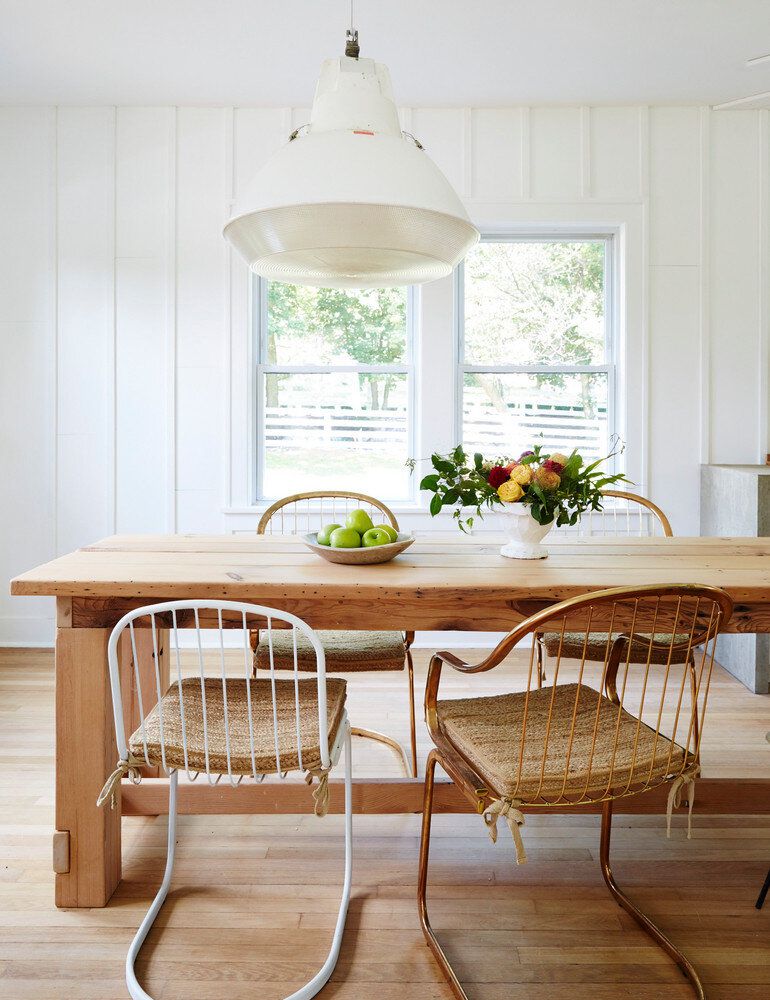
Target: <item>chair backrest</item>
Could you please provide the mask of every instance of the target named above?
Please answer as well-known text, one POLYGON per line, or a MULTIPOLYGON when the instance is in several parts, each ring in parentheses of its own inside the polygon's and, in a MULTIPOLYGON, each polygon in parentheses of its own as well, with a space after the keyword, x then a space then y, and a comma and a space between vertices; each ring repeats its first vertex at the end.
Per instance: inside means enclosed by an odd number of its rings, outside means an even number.
MULTIPOLYGON (((692 770, 697 763, 713 665, 715 638, 732 614, 732 601, 724 591, 708 586, 669 585, 606 590, 571 599, 532 614, 508 634, 485 660, 474 667, 457 667, 472 672, 488 670, 499 664, 518 643, 547 632, 556 648, 549 650, 548 687, 539 687, 534 640, 530 649, 526 690, 517 702, 515 728, 520 735, 511 750, 513 776, 517 789, 529 781, 527 801, 587 803, 641 791, 692 770), (577 768, 583 777, 576 788, 573 775, 577 768), (532 771, 540 778, 532 789, 532 771)), ((425 707, 436 697, 439 677, 429 678, 425 707)))
POLYGON ((191 780, 204 771, 213 785, 226 773, 233 785, 239 784, 246 771, 232 764, 233 733, 230 719, 234 716, 236 691, 240 694, 237 711, 242 715, 246 706, 250 752, 249 772, 260 781, 268 769, 255 766, 255 723, 257 715, 270 720, 275 757, 275 772, 282 775, 280 744, 288 735, 303 770, 302 747, 307 735, 320 742, 321 769, 329 768, 327 697, 324 648, 313 630, 297 616, 268 607, 231 601, 174 601, 141 607, 129 612, 115 625, 108 642, 108 659, 117 745, 121 760, 128 760, 127 720, 120 674, 121 660, 134 675, 123 680, 127 690, 132 690, 146 763, 148 759, 148 717, 157 705, 153 727, 153 743, 159 738, 163 770, 167 773, 180 765, 167 762, 168 731, 164 727, 163 695, 174 693, 175 727, 181 730, 185 769, 191 780), (300 686, 297 643, 299 634, 312 644, 316 657, 318 729, 303 735, 300 713, 300 686), (291 630, 294 665, 293 712, 283 703, 283 730, 279 725, 273 645, 276 624, 285 633, 285 626, 291 630), (269 682, 256 683, 252 678, 253 655, 248 635, 257 627, 269 644, 269 682), (199 745, 201 732, 205 749, 205 767, 190 765, 192 728, 196 727, 199 745), (191 693, 202 718, 187 718, 185 706, 191 704, 191 693))
POLYGON ((350 512, 357 508, 364 509, 376 523, 383 518, 398 532, 399 526, 395 514, 381 501, 363 493, 340 491, 311 491, 282 498, 271 505, 262 516, 257 527, 257 534, 308 533, 318 529, 326 523, 333 523, 339 518, 341 524, 350 512))
POLYGON ((586 511, 578 521, 574 528, 560 528, 556 531, 583 537, 672 537, 673 533, 669 520, 663 511, 652 501, 640 495, 624 491, 607 490, 602 493, 606 499, 602 511, 586 511))

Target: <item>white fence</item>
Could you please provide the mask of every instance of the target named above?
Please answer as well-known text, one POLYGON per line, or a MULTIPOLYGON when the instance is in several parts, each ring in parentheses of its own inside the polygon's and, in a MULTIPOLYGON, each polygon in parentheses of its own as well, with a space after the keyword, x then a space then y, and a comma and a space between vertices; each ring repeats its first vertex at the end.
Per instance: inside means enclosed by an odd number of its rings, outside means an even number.
MULTIPOLYGON (((606 444, 606 413, 600 410, 598 416, 587 418, 579 406, 555 406, 548 404, 527 404, 510 410, 502 419, 499 412, 487 407, 471 406, 464 409, 464 438, 469 447, 489 455, 507 454, 520 447, 541 442, 549 449, 569 453, 574 447, 587 456, 600 456, 606 444)), ((408 437, 407 414, 402 410, 384 410, 378 411, 319 406, 267 407, 265 411, 265 437, 268 447, 331 449, 344 445, 362 451, 377 450, 387 446, 406 449, 408 437)))

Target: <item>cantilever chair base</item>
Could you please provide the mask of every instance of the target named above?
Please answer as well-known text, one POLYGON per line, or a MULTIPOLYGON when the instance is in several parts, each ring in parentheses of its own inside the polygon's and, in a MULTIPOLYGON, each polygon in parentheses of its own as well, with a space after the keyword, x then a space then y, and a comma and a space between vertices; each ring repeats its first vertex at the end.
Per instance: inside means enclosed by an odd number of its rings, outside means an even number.
MULTIPOLYGON (((341 900, 330 949, 326 959, 314 977, 298 990, 289 995, 285 1000, 309 1000, 317 995, 331 977, 339 956, 351 892, 352 876, 352 794, 351 733, 349 723, 345 716, 339 731, 337 745, 332 756, 338 758, 340 750, 344 747, 345 759, 345 847, 344 876, 341 900)), ((126 961, 126 983, 131 1000, 154 1000, 138 983, 135 971, 135 963, 141 948, 160 911, 169 891, 174 866, 176 833, 176 812, 178 771, 172 770, 169 777, 169 800, 167 854, 164 876, 160 887, 130 946, 126 961)))
MULTIPOLYGON (((431 925, 427 908, 427 886, 433 801, 435 780, 435 768, 438 763, 455 779, 438 751, 432 750, 426 764, 424 806, 422 824, 422 834, 419 859, 418 906, 421 926, 427 943, 455 996, 460 1000, 470 1000, 458 978, 431 925)), ((613 898, 638 924, 643 931, 667 954, 680 969, 689 982, 697 1000, 705 1000, 704 988, 696 970, 684 955, 650 918, 639 909, 619 887, 612 872, 609 857, 612 820, 612 801, 603 802, 600 843, 600 865, 603 878, 613 898)))

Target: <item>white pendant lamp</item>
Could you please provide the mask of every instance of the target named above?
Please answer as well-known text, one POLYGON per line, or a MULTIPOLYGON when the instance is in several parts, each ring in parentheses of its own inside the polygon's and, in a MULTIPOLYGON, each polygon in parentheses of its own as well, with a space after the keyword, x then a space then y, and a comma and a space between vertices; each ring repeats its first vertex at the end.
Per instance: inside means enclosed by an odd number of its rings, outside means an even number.
POLYGON ((234 213, 223 234, 259 276, 290 283, 326 287, 380 287, 423 283, 448 275, 480 237, 452 186, 413 137, 402 134, 386 66, 358 57, 358 32, 349 31, 345 57, 323 62, 308 127, 292 134, 288 143, 265 164, 236 203, 234 213))

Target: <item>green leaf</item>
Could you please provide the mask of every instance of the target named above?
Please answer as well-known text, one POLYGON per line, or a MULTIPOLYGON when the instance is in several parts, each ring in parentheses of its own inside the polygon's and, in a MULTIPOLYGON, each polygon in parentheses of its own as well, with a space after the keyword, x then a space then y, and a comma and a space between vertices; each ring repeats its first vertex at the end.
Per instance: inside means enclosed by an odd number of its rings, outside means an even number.
POLYGON ((454 504, 460 498, 460 494, 458 490, 454 488, 451 488, 444 493, 442 497, 442 503, 447 505, 454 504))
POLYGON ((474 467, 477 472, 481 472, 483 465, 483 454, 478 452, 473 455, 474 461, 474 467))
POLYGON ((432 465, 438 472, 446 474, 454 472, 454 466, 451 461, 436 454, 431 456, 432 465))
POLYGON ((437 515, 440 511, 443 505, 441 497, 437 494, 435 494, 431 499, 429 508, 431 516, 437 515))
POLYGON ((430 474, 425 476, 420 483, 419 490, 427 490, 434 491, 438 488, 439 476, 436 474, 430 474))

